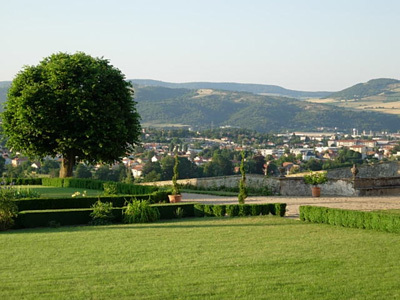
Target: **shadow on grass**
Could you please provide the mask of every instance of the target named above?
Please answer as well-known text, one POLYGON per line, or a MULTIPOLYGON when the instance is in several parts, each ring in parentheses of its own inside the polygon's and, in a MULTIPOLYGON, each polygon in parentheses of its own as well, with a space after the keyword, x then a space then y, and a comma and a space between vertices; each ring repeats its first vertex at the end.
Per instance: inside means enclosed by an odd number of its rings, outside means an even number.
POLYGON ((288 226, 303 224, 296 220, 284 219, 280 217, 272 216, 265 216, 263 217, 236 217, 232 218, 228 217, 215 217, 193 218, 163 220, 153 223, 143 223, 129 224, 119 223, 108 225, 94 226, 88 225, 62 226, 55 228, 43 227, 20 229, 14 229, 0 233, 0 234, 23 234, 32 232, 36 233, 56 233, 67 232, 90 231, 117 230, 135 229, 139 230, 148 229, 180 229, 201 228, 232 227, 251 227, 288 226), (238 223, 234 223, 222 224, 225 222, 229 222, 233 220, 245 219, 246 218, 254 222, 238 223), (256 223, 256 218, 268 218, 269 222, 256 223), (200 224, 204 222, 208 224, 200 224))

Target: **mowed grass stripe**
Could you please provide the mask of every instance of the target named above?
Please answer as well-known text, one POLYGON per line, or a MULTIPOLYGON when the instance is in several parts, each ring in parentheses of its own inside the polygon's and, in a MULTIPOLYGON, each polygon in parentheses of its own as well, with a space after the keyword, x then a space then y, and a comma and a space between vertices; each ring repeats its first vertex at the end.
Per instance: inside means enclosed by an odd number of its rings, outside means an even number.
POLYGON ((162 299, 231 299, 235 298, 254 299, 386 299, 399 297, 399 281, 400 269, 398 265, 400 235, 314 224, 268 216, 264 217, 230 218, 213 218, 193 219, 136 225, 119 225, 100 227, 68 227, 52 229, 17 230, 0 234, 0 268, 1 280, 0 299, 20 298, 53 299, 107 299, 111 298, 162 299))

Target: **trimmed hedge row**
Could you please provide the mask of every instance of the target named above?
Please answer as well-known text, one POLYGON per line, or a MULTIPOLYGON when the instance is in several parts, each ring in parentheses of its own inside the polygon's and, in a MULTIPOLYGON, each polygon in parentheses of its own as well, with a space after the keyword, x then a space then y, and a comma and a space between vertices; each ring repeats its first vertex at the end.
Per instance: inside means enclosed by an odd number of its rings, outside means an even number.
MULTIPOLYGON (((73 178, 42 178, 42 185, 46 186, 61 187, 68 187, 88 189, 103 190, 103 184, 111 181, 105 181, 89 179, 73 178)), ((130 184, 123 183, 117 182, 110 182, 115 183, 117 190, 118 194, 127 194, 132 195, 149 194, 154 192, 158 190, 158 188, 154 186, 149 186, 130 184)))
POLYGON ((15 200, 19 211, 32 210, 41 210, 64 209, 92 208, 90 207, 100 199, 103 202, 112 202, 114 207, 123 207, 126 201, 132 198, 139 200, 149 200, 150 203, 157 203, 165 201, 166 202, 168 201, 168 197, 167 193, 163 191, 155 192, 150 194, 138 195, 111 196, 91 197, 78 197, 74 198, 70 197, 66 198, 45 198, 23 199, 15 200))
MULTIPOLYGON (((76 225, 88 224, 92 219, 90 213, 94 210, 90 208, 82 208, 80 209, 66 209, 44 210, 24 211, 20 212, 17 218, 16 217, 14 228, 50 227, 55 225, 59 226, 76 225)), ((193 209, 195 204, 189 203, 185 204, 155 204, 150 206, 155 207, 159 210, 160 215, 160 219, 170 219, 177 218, 176 212, 179 207, 183 210, 183 217, 194 217, 193 209)), ((118 223, 122 223, 122 217, 123 207, 113 208, 114 222, 118 223)))
POLYGON ((277 215, 283 217, 286 212, 286 203, 269 203, 267 204, 241 204, 221 205, 194 204, 194 215, 197 217, 209 217, 216 216, 218 217, 227 215, 232 217, 237 216, 245 216, 268 215, 268 214, 277 215))
POLYGON ((353 228, 368 229, 372 229, 376 230, 396 233, 400 233, 400 215, 380 213, 371 211, 369 212, 322 207, 310 206, 300 206, 300 220, 315 223, 323 223, 327 224, 353 228))
POLYGON ((9 185, 12 183, 12 184, 19 185, 42 185, 42 178, 4 178, 3 181, 4 184, 9 185))

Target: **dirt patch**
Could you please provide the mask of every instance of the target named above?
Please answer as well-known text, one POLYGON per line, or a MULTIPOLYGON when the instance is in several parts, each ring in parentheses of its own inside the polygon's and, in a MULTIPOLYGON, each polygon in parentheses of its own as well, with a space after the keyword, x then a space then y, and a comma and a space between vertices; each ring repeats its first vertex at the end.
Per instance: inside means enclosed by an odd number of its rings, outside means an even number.
MULTIPOLYGON (((286 216, 293 218, 299 218, 299 206, 304 205, 309 205, 322 206, 334 208, 348 209, 366 211, 389 209, 400 209, 400 196, 363 197, 322 197, 318 198, 306 197, 263 196, 262 196, 255 197, 249 197, 245 200, 247 204, 262 203, 287 203, 287 209, 286 216)), ((238 200, 237 197, 226 197, 198 194, 191 194, 183 193, 183 202, 196 202, 206 204, 237 204, 238 200)))

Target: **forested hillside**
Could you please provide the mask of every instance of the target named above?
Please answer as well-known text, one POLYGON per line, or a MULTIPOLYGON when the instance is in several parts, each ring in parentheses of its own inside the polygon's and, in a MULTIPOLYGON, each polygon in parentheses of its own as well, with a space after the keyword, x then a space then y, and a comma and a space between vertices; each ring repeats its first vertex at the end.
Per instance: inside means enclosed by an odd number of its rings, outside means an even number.
POLYGON ((256 130, 262 132, 280 132, 284 130, 314 130, 320 127, 337 128, 341 130, 349 130, 355 127, 361 130, 382 130, 397 131, 400 126, 400 120, 398 116, 378 113, 354 111, 322 104, 314 104, 281 97, 254 95, 256 94, 224 91, 207 90, 180 90, 178 97, 173 97, 174 90, 170 91, 162 87, 165 97, 160 98, 159 87, 146 87, 136 86, 138 107, 139 112, 142 118, 142 122, 148 125, 168 124, 196 126, 202 128, 208 128, 215 126, 229 125, 256 130))
POLYGON ((374 79, 369 81, 365 83, 360 83, 350 87, 338 92, 336 92, 326 97, 328 98, 343 99, 351 100, 349 99, 358 99, 367 97, 381 95, 379 94, 385 93, 388 95, 398 92, 400 92, 400 81, 395 79, 379 78, 381 79, 374 79))

